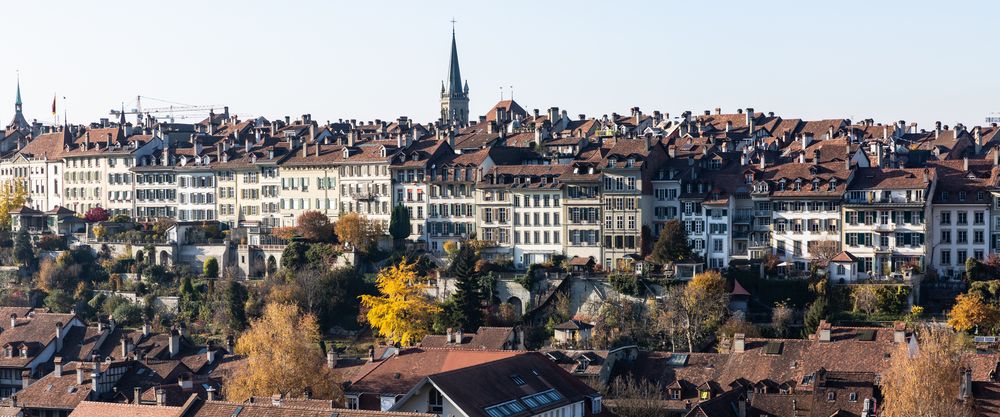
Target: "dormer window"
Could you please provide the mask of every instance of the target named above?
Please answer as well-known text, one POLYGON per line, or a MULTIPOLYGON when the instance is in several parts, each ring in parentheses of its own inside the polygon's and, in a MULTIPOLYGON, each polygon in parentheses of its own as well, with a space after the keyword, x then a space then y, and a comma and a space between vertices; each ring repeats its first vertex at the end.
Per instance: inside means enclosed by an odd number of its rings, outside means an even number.
POLYGON ((629 158, 627 161, 627 162, 626 166, 630 168, 634 166, 634 164, 635 160, 633 158, 629 158))
POLYGON ((349 149, 345 148, 343 150, 343 158, 346 159, 350 157, 349 149))
POLYGON ((815 191, 819 189, 819 186, 820 182, 818 179, 814 179, 812 182, 812 190, 815 191))
POLYGON ((958 194, 958 200, 964 202, 966 199, 966 192, 964 191, 960 191, 958 194))
POLYGON ((753 173, 748 173, 746 174, 745 175, 745 183, 747 184, 751 184, 753 181, 753 173))
POLYGON ((385 147, 381 147, 380 152, 380 156, 382 157, 386 157, 387 153, 387 151, 385 147))
POLYGON ((836 392, 832 392, 832 391, 827 393, 827 401, 832 402, 836 400, 836 392))
POLYGON ((852 402, 857 402, 857 393, 855 392, 851 392, 849 395, 849 401, 852 402))
POLYGON ((681 398, 681 390, 677 388, 673 388, 668 391, 672 400, 680 400, 681 398))

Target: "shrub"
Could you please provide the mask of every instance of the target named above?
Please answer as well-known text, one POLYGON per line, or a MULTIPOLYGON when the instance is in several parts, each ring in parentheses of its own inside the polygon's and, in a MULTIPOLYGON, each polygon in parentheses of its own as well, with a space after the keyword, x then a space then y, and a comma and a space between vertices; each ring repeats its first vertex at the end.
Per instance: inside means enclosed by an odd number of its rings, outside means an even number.
POLYGON ((112 316, 118 324, 129 326, 134 326, 141 323, 143 313, 141 308, 133 303, 127 303, 129 302, 118 305, 113 311, 112 316))

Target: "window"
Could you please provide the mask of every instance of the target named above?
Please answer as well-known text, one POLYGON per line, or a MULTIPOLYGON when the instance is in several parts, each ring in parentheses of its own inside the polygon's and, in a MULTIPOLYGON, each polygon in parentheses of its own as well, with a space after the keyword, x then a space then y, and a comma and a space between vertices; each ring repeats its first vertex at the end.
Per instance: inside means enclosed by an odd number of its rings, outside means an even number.
POLYGON ((429 392, 428 409, 428 413, 439 414, 443 412, 443 397, 441 393, 436 389, 432 387, 429 392))
POLYGON ((855 392, 851 392, 849 395, 849 401, 852 402, 856 402, 857 400, 857 393, 855 392))
POLYGON ((359 405, 359 400, 357 396, 347 396, 346 399, 346 408, 351 409, 358 409, 359 405))
POLYGON ((832 402, 836 400, 836 393, 834 392, 828 392, 827 395, 827 401, 828 401, 832 402))

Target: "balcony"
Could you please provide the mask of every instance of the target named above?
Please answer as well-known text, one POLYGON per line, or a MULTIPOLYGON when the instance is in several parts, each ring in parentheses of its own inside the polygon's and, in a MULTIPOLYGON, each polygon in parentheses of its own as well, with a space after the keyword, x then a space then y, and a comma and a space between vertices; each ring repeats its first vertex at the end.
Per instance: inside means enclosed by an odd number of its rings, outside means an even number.
POLYGON ((752 214, 756 217, 771 217, 772 213, 770 210, 755 210, 752 214))
POLYGON ((364 191, 360 191, 362 192, 354 192, 350 193, 350 195, 353 199, 358 200, 371 200, 375 199, 376 195, 370 192, 364 191))
POLYGON ((733 223, 742 224, 750 224, 752 220, 753 219, 749 216, 737 216, 733 218, 733 223))
POLYGON ((873 251, 877 254, 889 254, 893 252, 893 248, 889 246, 885 246, 879 245, 878 246, 874 246, 872 247, 873 251))
POLYGON ((895 225, 893 224, 880 224, 882 223, 875 225, 875 230, 879 232, 891 232, 895 230, 895 225))

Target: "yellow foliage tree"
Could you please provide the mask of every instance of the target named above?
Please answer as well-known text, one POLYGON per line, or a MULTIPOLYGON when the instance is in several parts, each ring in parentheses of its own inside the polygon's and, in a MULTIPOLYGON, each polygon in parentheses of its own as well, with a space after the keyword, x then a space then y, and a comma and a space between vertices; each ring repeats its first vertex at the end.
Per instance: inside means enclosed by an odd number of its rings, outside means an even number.
POLYGON ((956 297, 956 303, 948 315, 948 325, 958 331, 967 331, 971 330, 977 326, 990 324, 995 322, 1000 315, 1000 311, 994 306, 990 305, 985 302, 980 294, 976 293, 969 293, 967 294, 961 294, 956 297))
POLYGON ((237 354, 246 356, 246 365, 237 370, 230 381, 224 387, 226 397, 233 401, 243 401, 253 396, 269 396, 276 394, 300 398, 307 390, 313 398, 334 400, 335 404, 342 401, 342 392, 332 371, 326 366, 324 354, 319 347, 320 333, 316 318, 309 314, 301 314, 296 305, 273 303, 266 306, 262 318, 252 321, 250 329, 240 336, 234 348, 237 354))
POLYGON ((377 241, 378 237, 383 235, 384 231, 381 222, 367 219, 368 218, 357 213, 349 213, 343 216, 335 223, 334 228, 335 233, 342 242, 346 242, 363 251, 370 249, 377 241))
POLYGON ((927 326, 918 332, 919 347, 916 352, 909 350, 908 344, 901 344, 891 357, 889 365, 880 379, 881 388, 884 398, 881 416, 885 417, 944 416, 971 417, 973 414, 968 402, 961 401, 959 397, 961 358, 966 349, 961 339, 948 329, 927 326))
POLYGON ((361 304, 369 309, 366 315, 368 321, 379 334, 392 342, 397 342, 407 346, 417 341, 421 340, 430 324, 432 316, 441 311, 440 307, 432 302, 424 292, 426 285, 419 283, 414 263, 408 263, 405 258, 399 264, 385 268, 379 272, 375 283, 381 295, 361 295, 361 304))
POLYGON ((28 191, 23 181, 11 179, 0 184, 0 227, 9 228, 11 223, 10 212, 15 209, 24 206, 27 201, 28 191))

